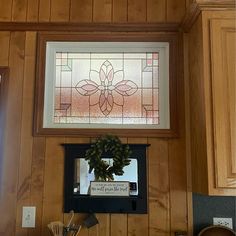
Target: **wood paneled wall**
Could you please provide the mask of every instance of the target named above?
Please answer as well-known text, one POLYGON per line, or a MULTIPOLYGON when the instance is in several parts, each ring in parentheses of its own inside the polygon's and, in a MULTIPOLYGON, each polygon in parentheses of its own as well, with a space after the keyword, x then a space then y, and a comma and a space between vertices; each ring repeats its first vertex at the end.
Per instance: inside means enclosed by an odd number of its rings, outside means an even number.
POLYGON ((29 22, 180 22, 185 14, 185 10, 191 0, 112 0, 10 0, 0 0, 0 21, 29 22))
MULTIPOLYGON (((32 137, 32 128, 36 50, 36 32, 0 32, 0 66, 10 66, 9 93, 7 108, 7 116, 4 151, 2 194, 0 208, 0 236, 7 236, 45 236, 49 235, 46 226, 51 221, 59 220, 67 222, 69 215, 62 212, 63 198, 63 151, 59 144, 66 142, 74 142, 81 143, 91 141, 85 138, 51 137, 32 137), (37 207, 36 222, 36 229, 21 229, 21 223, 22 205, 32 205, 37 207)), ((148 193, 149 205, 148 214, 143 215, 127 214, 97 214, 100 224, 88 230, 84 228, 79 236, 161 236, 174 235, 174 231, 181 230, 187 230, 188 226, 187 215, 187 180, 186 173, 184 88, 182 75, 178 81, 178 96, 179 100, 178 113, 180 136, 174 139, 141 138, 124 138, 123 142, 134 143, 147 143, 151 144, 148 151, 148 193)), ((42 22, 47 21, 96 22, 179 22, 184 13, 186 4, 185 0, 60 0, 0 0, 0 21, 29 21, 42 22)), ((74 221, 78 222, 86 215, 77 213, 74 221)))

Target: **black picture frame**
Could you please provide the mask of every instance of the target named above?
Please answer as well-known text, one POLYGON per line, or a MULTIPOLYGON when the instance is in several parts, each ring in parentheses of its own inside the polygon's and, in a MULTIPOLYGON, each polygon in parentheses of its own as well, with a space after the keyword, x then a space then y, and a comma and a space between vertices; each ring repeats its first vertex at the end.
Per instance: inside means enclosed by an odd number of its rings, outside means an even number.
MULTIPOLYGON (((65 152, 64 179, 64 212, 68 213, 72 210, 77 213, 120 213, 147 214, 147 179, 146 150, 149 145, 145 144, 129 144, 130 149, 132 153, 130 158, 137 159, 138 163, 138 182, 139 190, 137 196, 122 197, 116 196, 118 197, 95 196, 74 194, 73 190, 74 178, 74 169, 75 171, 74 163, 76 158, 83 158, 87 150, 91 144, 62 144, 64 148, 65 152)), ((102 158, 108 158, 112 156, 109 152, 102 155, 102 158)))

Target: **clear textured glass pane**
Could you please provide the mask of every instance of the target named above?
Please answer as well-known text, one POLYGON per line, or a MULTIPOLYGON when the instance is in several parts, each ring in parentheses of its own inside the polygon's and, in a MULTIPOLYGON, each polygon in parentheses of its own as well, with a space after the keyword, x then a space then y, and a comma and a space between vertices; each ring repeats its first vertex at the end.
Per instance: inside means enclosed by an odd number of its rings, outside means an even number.
POLYGON ((66 123, 99 124, 103 123, 114 124, 159 124, 159 80, 159 61, 159 55, 157 52, 151 53, 74 53, 58 52, 56 55, 56 78, 54 90, 54 123, 66 123))

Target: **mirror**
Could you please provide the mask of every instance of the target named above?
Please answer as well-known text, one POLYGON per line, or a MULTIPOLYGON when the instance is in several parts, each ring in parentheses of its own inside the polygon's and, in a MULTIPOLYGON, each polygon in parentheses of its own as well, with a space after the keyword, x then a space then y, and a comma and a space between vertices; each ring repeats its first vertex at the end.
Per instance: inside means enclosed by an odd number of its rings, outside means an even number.
MULTIPOLYGON (((90 174, 89 172, 89 168, 88 161, 87 161, 83 158, 77 158, 75 159, 74 168, 75 168, 74 173, 74 188, 73 190, 74 194, 87 195, 89 190, 90 182, 95 180, 94 174, 93 170, 90 174)), ((124 173, 122 176, 114 175, 114 181, 128 181, 130 184, 130 195, 138 195, 138 164, 137 159, 130 159, 131 161, 129 165, 124 167, 124 173)), ((113 165, 113 159, 109 158, 101 158, 108 163, 110 166, 113 165)))

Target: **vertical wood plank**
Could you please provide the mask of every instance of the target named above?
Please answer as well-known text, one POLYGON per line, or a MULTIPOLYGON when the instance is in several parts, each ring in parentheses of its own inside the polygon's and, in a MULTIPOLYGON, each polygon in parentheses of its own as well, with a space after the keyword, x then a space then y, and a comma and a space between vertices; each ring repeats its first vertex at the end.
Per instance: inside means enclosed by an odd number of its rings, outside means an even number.
POLYGON ((147 22, 165 22, 166 20, 166 11, 167 13, 166 5, 166 1, 168 0, 147 0, 147 22))
POLYGON ((39 1, 41 0, 28 0, 27 11, 27 21, 30 22, 38 22, 39 14, 39 1))
POLYGON ((194 2, 191 0, 186 0, 185 7, 186 5, 186 10, 188 10, 189 6, 194 2))
POLYGON ((6 114, 7 102, 8 90, 9 72, 7 68, 1 67, 0 68, 0 131, 1 129, 0 136, 0 199, 1 199, 3 194, 2 189, 2 175, 3 171, 2 169, 3 165, 2 164, 3 160, 3 156, 4 152, 3 151, 6 145, 5 142, 5 134, 6 114))
POLYGON ((112 20, 112 0, 93 0, 93 22, 111 22, 112 20))
POLYGON ((71 0, 70 17, 70 21, 73 22, 91 22, 92 20, 92 0, 71 0))
POLYGON ((27 7, 27 0, 13 0, 12 13, 12 21, 26 21, 27 7))
POLYGON ((128 0, 113 0, 113 6, 112 10, 113 18, 113 22, 118 22, 116 23, 121 22, 127 22, 128 18, 128 0))
POLYGON ((6 0, 1 0, 0 15, 0 21, 10 21, 12 16, 12 1, 6 0))
MULTIPOLYGON (((2 187, 3 169, 4 147, 5 149, 5 133, 6 131, 5 126, 6 126, 7 96, 9 92, 8 89, 9 77, 8 75, 8 78, 4 78, 0 83, 0 128, 1 132, 0 137, 0 200, 2 199, 3 191, 2 187)), ((0 65, 3 66, 8 66, 9 58, 9 50, 10 36, 10 32, 0 32, 0 45, 2 45, 2 49, 4 49, 0 51, 0 65)), ((1 208, 1 203, 0 205, 0 210, 1 208)), ((0 231, 1 233, 1 228, 0 231)))
POLYGON ((185 132, 186 152, 186 166, 187 186, 187 197, 188 219, 187 217, 188 225, 188 233, 189 235, 193 235, 193 219, 192 198, 192 183, 191 162, 191 141, 190 116, 190 106, 189 85, 189 55, 189 38, 188 34, 184 34, 184 78, 185 108, 185 132))
POLYGON ((185 0, 177 0, 179 1, 173 0, 167 0, 167 22, 181 22, 184 16, 186 8, 185 5, 185 0))
POLYGON ((99 222, 100 223, 94 226, 89 229, 88 230, 88 235, 91 236, 110 236, 110 214, 96 214, 96 216, 99 222))
POLYGON ((64 162, 64 153, 63 148, 60 144, 65 143, 65 138, 54 138, 48 137, 50 138, 46 138, 46 144, 45 165, 44 188, 44 194, 43 198, 44 200, 43 205, 42 234, 43 236, 50 235, 46 225, 52 221, 59 221, 63 222, 63 211, 62 213, 63 205, 63 184, 64 162))
MULTIPOLYGON (((179 138, 175 139, 169 139, 168 143, 169 155, 169 166, 170 188, 171 217, 170 221, 171 223, 171 231, 181 230, 183 231, 187 231, 187 184, 186 165, 186 161, 185 124, 185 99, 184 88, 183 65, 183 60, 179 60, 178 71, 176 72, 178 76, 178 100, 178 116, 179 138)), ((183 47, 182 34, 179 38, 179 57, 183 58, 183 47)))
POLYGON ((145 0, 128 0, 128 21, 131 22, 146 22, 147 18, 147 1, 145 0))
POLYGON ((10 36, 10 32, 0 32, 0 43, 1 47, 0 54, 0 66, 8 66, 9 62, 9 52, 10 36))
POLYGON ((148 214, 143 215, 143 214, 132 214, 128 215, 128 236, 138 236, 149 235, 148 220, 148 214))
POLYGON ((149 236, 165 236, 170 235, 170 209, 169 198, 170 200, 169 191, 169 173, 168 168, 169 170, 168 155, 168 141, 154 138, 149 138, 147 142, 151 145, 148 149, 149 169, 149 236))
POLYGON ((51 4, 51 0, 40 0, 39 5, 39 22, 46 22, 50 21, 51 4))
POLYGON ((187 187, 186 178, 186 169, 185 150, 185 146, 184 139, 179 140, 173 140, 169 141, 169 147, 170 165, 169 169, 170 181, 170 191, 171 213, 171 220, 170 218, 171 226, 171 230, 174 231, 180 230, 187 231, 187 196, 186 191, 187 187))
POLYGON ((23 82, 24 66, 24 57, 25 37, 25 33, 19 32, 15 32, 11 33, 10 46, 10 52, 9 65, 11 69, 10 72, 9 89, 11 96, 8 95, 7 111, 6 120, 6 127, 5 140, 8 145, 6 145, 4 151, 3 168, 3 180, 2 185, 3 195, 0 204, 0 212, 4 212, 4 217, 1 219, 0 224, 1 235, 15 235, 16 208, 17 190, 17 185, 19 166, 20 149, 21 127, 22 101, 23 82))
MULTIPOLYGON (((128 235, 131 236, 139 236, 148 235, 149 232, 148 227, 148 214, 128 214, 128 235)), ((147 138, 128 138, 128 143, 131 144, 147 144, 148 142, 147 138)), ((147 183, 145 184, 148 184, 148 179, 147 177, 147 183)), ((147 168, 148 166, 148 160, 147 162, 147 168)), ((146 170, 147 172, 148 174, 148 170, 146 170)))
POLYGON ((39 137, 33 139, 33 143, 32 164, 32 171, 30 189, 31 196, 30 197, 31 201, 31 205, 36 206, 37 211, 36 216, 36 228, 32 229, 29 230, 28 235, 29 236, 41 236, 42 234, 42 225, 43 205, 43 201, 44 179, 45 159, 46 143, 46 139, 43 137, 37 138, 39 137))
POLYGON ((51 0, 51 19, 49 19, 53 22, 59 22, 57 21, 64 22, 68 22, 69 20, 70 2, 70 0, 51 0))
POLYGON ((96 225, 88 229, 88 235, 91 236, 100 236, 98 231, 99 227, 100 226, 96 225))
POLYGON ((17 193, 17 204, 16 227, 16 235, 23 235, 27 233, 27 229, 23 229, 21 226, 22 218, 22 207, 25 206, 30 205, 30 187, 31 173, 32 151, 33 140, 32 133, 33 110, 34 90, 35 54, 36 44, 35 46, 36 38, 36 34, 33 32, 26 33, 25 50, 24 76, 23 89, 24 93, 23 94, 22 117, 21 128, 23 132, 21 132, 21 147, 20 154, 19 171, 17 193))
POLYGON ((98 231, 98 236, 110 236, 110 214, 96 214, 97 220, 98 218, 99 224, 97 225, 98 231))
POLYGON ((111 214, 111 236, 126 236, 128 233, 128 223, 127 214, 111 214))
MULTIPOLYGON (((202 16, 199 16, 197 20, 191 30, 189 34, 189 65, 191 65, 189 68, 189 78, 191 78, 189 81, 189 111, 191 115, 190 117, 191 147, 192 180, 193 192, 197 192, 208 193, 208 184, 209 182, 207 172, 208 165, 207 160, 206 151, 207 144, 205 126, 207 123, 205 118, 205 114, 204 87, 203 81, 196 78, 205 78, 203 69, 205 64, 203 53, 205 50, 203 47, 203 39, 204 35, 202 31, 204 28, 202 22, 202 16)), ((208 23, 207 25, 206 31, 209 35, 208 23)), ((207 38, 206 41, 209 42, 209 38, 207 38)), ((205 51, 208 52, 208 49, 205 51)), ((208 65, 205 66, 208 68, 208 65)))

